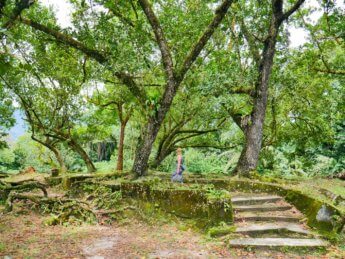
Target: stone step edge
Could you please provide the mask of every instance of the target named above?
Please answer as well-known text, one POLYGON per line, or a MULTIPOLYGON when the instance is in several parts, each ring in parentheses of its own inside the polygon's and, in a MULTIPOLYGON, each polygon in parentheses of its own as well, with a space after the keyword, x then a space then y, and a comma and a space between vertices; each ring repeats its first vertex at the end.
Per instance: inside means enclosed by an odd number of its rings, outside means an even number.
POLYGON ((279 196, 262 196, 257 197, 253 196, 249 197, 235 197, 237 196, 233 197, 232 198, 231 200, 233 204, 253 203, 268 202, 273 202, 282 200, 283 198, 279 196))
POLYGON ((261 215, 255 216, 247 216, 235 215, 235 221, 269 221, 288 222, 298 222, 304 218, 299 217, 285 216, 259 216, 261 215))
POLYGON ((248 205, 246 206, 233 206, 233 208, 234 210, 239 212, 242 211, 278 211, 289 210, 293 208, 291 205, 277 206, 269 206, 251 205, 253 206, 248 205))
POLYGON ((247 226, 243 227, 238 227, 236 228, 235 233, 240 234, 254 234, 265 233, 275 231, 287 231, 295 233, 307 235, 311 235, 312 234, 310 231, 303 229, 300 225, 294 224, 277 225, 273 224, 265 224, 261 225, 257 224, 247 226))
POLYGON ((241 239, 234 239, 229 241, 229 245, 232 247, 246 247, 250 246, 255 247, 324 247, 329 246, 327 242, 320 239, 305 239, 285 238, 245 238, 241 239))

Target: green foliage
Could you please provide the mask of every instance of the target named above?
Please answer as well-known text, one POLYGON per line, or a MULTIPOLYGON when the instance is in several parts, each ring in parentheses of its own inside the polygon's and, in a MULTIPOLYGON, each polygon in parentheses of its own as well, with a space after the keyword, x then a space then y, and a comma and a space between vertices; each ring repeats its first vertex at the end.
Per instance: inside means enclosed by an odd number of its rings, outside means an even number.
MULTIPOLYGON (((0 29, 0 33, 4 40, 0 54, 0 148, 6 147, 3 140, 6 132, 14 123, 12 116, 14 103, 24 112, 30 133, 42 141, 52 138, 56 147, 60 150, 69 171, 85 171, 85 166, 82 159, 68 148, 71 139, 75 140, 95 161, 97 157, 87 147, 90 143, 110 139, 118 144, 121 122, 127 120, 124 149, 124 170, 130 169, 133 163, 138 136, 145 131, 144 125, 149 118, 154 118, 162 105, 161 101, 166 85, 166 75, 152 28, 139 4, 134 1, 82 1, 72 0, 72 28, 59 28, 56 13, 38 2, 23 11, 22 18, 30 19, 53 31, 69 36, 80 43, 77 47, 61 38, 57 39, 50 33, 40 31, 18 20, 9 27, 0 29), (118 72, 124 72, 134 80, 138 89, 134 89, 124 78, 119 77, 118 72), (96 62, 94 51, 106 57, 106 62, 96 62)), ((304 46, 294 49, 289 47, 288 27, 284 22, 279 33, 270 85, 264 130, 263 148, 258 169, 261 174, 277 174, 283 177, 296 177, 323 176, 341 172, 345 169, 344 146, 344 76, 345 66, 344 41, 342 36, 344 10, 334 3, 320 3, 321 17, 315 22, 310 22, 307 15, 316 10, 315 6, 304 6, 288 20, 290 24, 308 31, 310 37, 304 46)), ((253 93, 258 75, 257 65, 253 58, 250 36, 257 50, 262 48, 269 24, 271 4, 254 1, 236 1, 182 82, 155 141, 151 160, 160 164, 159 170, 171 172, 175 170, 176 160, 174 153, 177 147, 183 147, 187 172, 204 173, 230 173, 235 167, 245 137, 236 119, 242 119, 251 114, 255 98, 253 93)), ((174 66, 178 68, 211 19, 214 11, 215 0, 179 1, 151 1, 171 50, 174 66)), ((51 151, 25 138, 0 153, 0 170, 19 169, 31 165, 40 171, 45 171, 58 165, 51 151)), ((110 161, 97 162, 96 166, 102 171, 114 171, 118 153, 116 149, 110 161)), ((7 1, 0 22, 3 26, 16 9, 16 1, 7 1)), ((284 5, 284 11, 291 6, 289 2, 284 5)))
MULTIPOLYGON (((40 144, 36 142, 31 139, 30 135, 26 134, 17 139, 15 143, 8 148, 0 150, 0 170, 6 171, 13 170, 18 171, 26 168, 32 166, 39 172, 48 172, 53 167, 58 167, 58 164, 54 155, 52 152, 40 144)), ((85 169, 84 164, 81 158, 74 153, 61 146, 60 146, 61 153, 64 158, 67 168, 72 171, 82 171, 85 169)))
POLYGON ((15 157, 12 166, 13 169, 24 169, 32 165, 37 171, 42 172, 49 171, 53 162, 52 155, 46 148, 39 144, 31 140, 30 135, 26 134, 20 137, 19 137, 17 141, 13 147, 13 153, 15 157))
POLYGON ((12 164, 15 160, 15 155, 11 149, 7 148, 5 149, 1 149, 0 152, 0 165, 7 165, 12 164))
POLYGON ((217 237, 233 233, 235 232, 236 228, 235 226, 223 225, 220 226, 212 227, 208 230, 208 234, 212 237, 217 237))
MULTIPOLYGON (((186 172, 198 173, 202 174, 213 173, 224 173, 224 169, 226 166, 229 158, 218 153, 210 151, 205 151, 203 152, 197 149, 189 149, 183 152, 183 156, 185 163, 186 168, 186 172)), ((164 171, 173 172, 176 168, 176 156, 177 155, 173 154, 166 158, 163 164, 159 168, 159 170, 164 171)))
POLYGON ((110 188, 104 187, 98 187, 92 194, 96 197, 93 201, 93 203, 97 208, 101 209, 116 209, 119 205, 122 198, 122 194, 121 191, 117 191, 113 192, 110 188))
MULTIPOLYGON (((210 185, 205 188, 207 197, 211 200, 214 199, 219 199, 217 200, 225 199, 229 199, 231 198, 229 192, 223 189, 219 190, 220 189, 214 189, 216 188, 212 185, 210 185)), ((228 205, 229 207, 229 204, 228 205)))

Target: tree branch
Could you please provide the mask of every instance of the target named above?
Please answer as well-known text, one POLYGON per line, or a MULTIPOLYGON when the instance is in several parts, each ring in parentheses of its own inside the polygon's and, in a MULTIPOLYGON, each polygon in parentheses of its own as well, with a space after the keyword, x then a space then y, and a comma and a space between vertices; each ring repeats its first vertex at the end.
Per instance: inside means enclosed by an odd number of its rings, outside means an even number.
MULTIPOLYGON (((175 140, 172 144, 174 146, 177 144, 175 143, 181 142, 183 140, 195 137, 201 135, 206 134, 208 133, 218 131, 216 130, 212 130, 208 131, 197 131, 194 133, 190 135, 185 136, 175 140)), ((192 133, 191 131, 190 133, 192 133)))
POLYGON ((325 69, 314 68, 312 69, 318 72, 330 74, 343 75, 345 75, 345 70, 333 70, 329 68, 325 69))
POLYGON ((255 89, 254 91, 254 89, 246 88, 231 88, 231 86, 227 84, 224 84, 226 88, 227 87, 229 89, 229 93, 232 94, 246 94, 252 97, 254 96, 255 89))
POLYGON ((249 49, 251 53, 256 64, 257 66, 260 62, 261 58, 260 53, 258 47, 255 43, 255 41, 252 35, 248 30, 244 23, 243 19, 241 19, 240 24, 240 26, 244 36, 248 43, 249 49))
POLYGON ((223 19, 232 3, 233 3, 233 0, 224 0, 216 10, 215 15, 213 19, 206 29, 197 42, 192 48, 190 52, 187 55, 184 61, 182 66, 179 70, 177 74, 177 77, 180 82, 182 81, 186 73, 189 69, 200 53, 201 51, 207 43, 210 38, 223 19))
POLYGON ((281 22, 289 18, 289 16, 293 14, 305 1, 306 0, 297 0, 293 6, 287 11, 283 14, 281 18, 281 22))
POLYGON ((209 144, 187 144, 183 145, 179 145, 180 148, 188 148, 186 147, 195 148, 213 148, 221 150, 226 150, 237 147, 239 145, 229 146, 221 146, 209 144))
MULTIPOLYGON (((21 18, 20 21, 25 24, 30 26, 35 29, 45 33, 55 38, 57 41, 81 51, 82 52, 102 64, 106 63, 110 59, 103 52, 88 47, 82 43, 76 40, 72 37, 56 30, 31 20, 25 18, 21 18)), ((119 78, 122 83, 127 86, 133 95, 138 99, 141 104, 144 104, 146 99, 146 95, 144 91, 138 86, 134 80, 131 75, 125 72, 114 72, 114 75, 119 78)))
POLYGON ((217 129, 211 129, 209 130, 180 130, 175 133, 178 134, 204 134, 212 132, 215 132, 219 130, 217 129))
POLYGON ((96 60, 101 64, 105 63, 108 59, 108 57, 103 53, 102 52, 88 47, 82 43, 74 39, 73 37, 66 34, 62 33, 57 30, 53 29, 41 24, 26 18, 19 18, 22 23, 27 25, 35 29, 45 33, 55 38, 57 41, 74 48, 79 50, 84 53, 88 56, 96 60))
POLYGON ((157 17, 152 9, 151 4, 147 1, 149 0, 139 0, 139 3, 143 10, 154 32, 156 40, 159 46, 162 57, 162 60, 165 71, 169 80, 169 81, 173 81, 175 77, 174 75, 173 66, 173 62, 170 50, 166 39, 157 17))
POLYGON ((251 116, 249 115, 243 115, 238 113, 234 113, 233 111, 229 109, 223 104, 222 105, 223 107, 228 113, 239 128, 244 132, 245 132, 248 126, 251 116))
POLYGON ((134 28, 135 26, 131 19, 128 18, 123 15, 122 13, 115 9, 110 7, 107 7, 114 15, 115 16, 123 23, 130 26, 130 27, 134 28))
POLYGON ((129 90, 139 101, 141 105, 144 105, 146 101, 147 97, 145 91, 138 86, 131 75, 125 72, 115 72, 114 74, 123 84, 127 86, 129 90))

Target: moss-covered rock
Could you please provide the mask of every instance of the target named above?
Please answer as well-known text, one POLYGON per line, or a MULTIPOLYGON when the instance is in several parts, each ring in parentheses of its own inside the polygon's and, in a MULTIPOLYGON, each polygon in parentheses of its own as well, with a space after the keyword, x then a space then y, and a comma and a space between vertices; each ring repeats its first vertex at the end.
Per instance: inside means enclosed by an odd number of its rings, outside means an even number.
POLYGON ((212 225, 217 224, 220 222, 226 222, 231 223, 233 220, 233 213, 231 205, 231 201, 229 193, 223 192, 221 196, 218 197, 207 192, 201 189, 196 189, 195 187, 192 189, 184 188, 186 189, 178 189, 163 187, 152 186, 147 183, 143 183, 123 182, 121 185, 121 190, 124 197, 138 198, 150 202, 156 206, 167 212, 175 214, 177 216, 185 218, 206 219, 207 225, 212 225))
POLYGON ((62 182, 63 177, 59 176, 57 177, 46 177, 45 180, 49 187, 50 186, 55 186, 61 184, 62 182))
POLYGON ((233 233, 236 231, 236 227, 232 225, 233 226, 227 225, 223 225, 221 226, 217 226, 209 228, 208 233, 211 237, 216 237, 223 236, 228 234, 233 233))

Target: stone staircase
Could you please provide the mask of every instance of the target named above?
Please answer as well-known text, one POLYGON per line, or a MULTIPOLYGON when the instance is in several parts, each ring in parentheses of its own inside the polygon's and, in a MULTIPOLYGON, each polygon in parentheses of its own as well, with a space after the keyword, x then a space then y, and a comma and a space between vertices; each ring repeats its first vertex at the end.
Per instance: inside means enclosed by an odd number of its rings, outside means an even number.
POLYGON ((230 247, 296 247, 315 248, 328 246, 327 242, 323 241, 310 231, 306 225, 302 223, 303 215, 295 208, 283 200, 283 198, 278 196, 266 194, 238 194, 232 198, 232 202, 235 214, 235 223, 236 229, 232 239, 229 242, 230 247))

